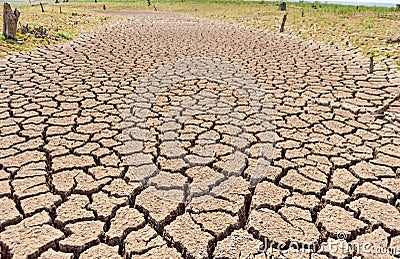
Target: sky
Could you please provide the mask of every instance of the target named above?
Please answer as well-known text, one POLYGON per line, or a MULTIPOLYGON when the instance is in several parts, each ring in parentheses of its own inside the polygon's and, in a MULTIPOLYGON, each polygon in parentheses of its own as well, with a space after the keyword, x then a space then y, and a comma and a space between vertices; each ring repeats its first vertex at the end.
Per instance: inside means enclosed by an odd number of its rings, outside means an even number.
MULTIPOLYGON (((350 2, 366 2, 381 3, 385 3, 400 4, 400 0, 353 0, 350 2)), ((343 2, 348 2, 344 0, 343 0, 343 2)), ((340 1, 342 0, 338 0, 336 1, 340 1)))
MULTIPOLYGON (((351 0, 351 2, 369 3, 384 3, 395 4, 393 5, 397 4, 400 4, 400 0, 351 0)), ((340 0, 334 0, 337 2, 341 2, 345 3, 350 1, 340 0)), ((324 2, 324 0, 323 0, 319 2, 324 2)))
MULTIPOLYGON (((359 4, 362 5, 381 6, 387 6, 385 7, 391 6, 395 6, 396 4, 400 4, 400 0, 352 0, 348 1, 344 0, 304 0, 302 1, 309 2, 331 3, 340 4, 344 4, 355 5, 359 4)), ((301 0, 288 0, 286 1, 293 2, 297 2, 301 0)))

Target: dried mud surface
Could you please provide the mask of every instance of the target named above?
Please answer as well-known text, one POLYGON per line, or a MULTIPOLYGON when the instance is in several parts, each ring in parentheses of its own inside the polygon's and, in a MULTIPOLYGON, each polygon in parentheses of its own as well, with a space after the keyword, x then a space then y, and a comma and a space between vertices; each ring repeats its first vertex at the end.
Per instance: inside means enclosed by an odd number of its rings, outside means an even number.
MULTIPOLYGON (((374 112, 394 99, 399 91, 400 75, 394 71, 378 71, 368 74, 368 61, 356 54, 292 37, 174 14, 133 12, 125 21, 61 45, 51 46, 0 61, 0 240, 3 258, 268 258, 259 248, 266 239, 271 242, 315 244, 318 249, 303 251, 286 251, 283 258, 344 258, 350 254, 337 254, 321 249, 328 242, 371 242, 374 248, 400 247, 400 151, 399 101, 393 102, 381 113, 374 112), (123 134, 125 109, 134 98, 135 89, 143 79, 158 68, 178 60, 193 57, 203 57, 228 61, 252 76, 265 93, 272 108, 275 130, 266 132, 258 126, 248 102, 225 84, 204 79, 194 79, 172 84, 171 89, 154 103, 142 103, 153 115, 146 125, 156 129, 162 124, 163 132, 151 131, 147 136, 123 134), (183 100, 185 109, 192 112, 210 105, 210 116, 196 115, 175 135, 180 126, 173 122, 160 121, 167 107, 172 107, 183 100), (249 189, 249 177, 260 154, 259 145, 274 138, 274 151, 270 166, 263 169, 261 182, 249 189), (216 179, 205 201, 193 202, 194 198, 188 194, 187 185, 211 178, 216 179), (214 158, 204 154, 207 143, 215 143, 212 147, 214 158), (174 180, 175 185, 163 186, 162 175, 174 180), (207 96, 215 96, 217 105, 204 101, 207 96), (179 146, 168 140, 178 137, 183 144, 179 146), (236 120, 223 121, 224 115, 236 116, 236 120), (244 134, 235 123, 243 123, 247 130, 244 134), (161 199, 156 192, 161 192, 172 199, 161 199), (125 161, 124 156, 130 156, 133 165, 125 161), (227 177, 231 182, 224 186, 227 177)), ((155 87, 167 83, 161 78, 153 83, 155 87)), ((172 72, 191 67, 171 67, 172 72)))

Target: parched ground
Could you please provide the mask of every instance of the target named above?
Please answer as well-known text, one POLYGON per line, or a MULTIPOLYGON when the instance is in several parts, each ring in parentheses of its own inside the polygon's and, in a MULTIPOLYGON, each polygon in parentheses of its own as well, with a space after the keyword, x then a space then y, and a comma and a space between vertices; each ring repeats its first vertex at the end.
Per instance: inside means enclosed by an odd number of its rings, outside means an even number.
MULTIPOLYGON (((345 258, 349 253, 326 248, 329 243, 371 243, 370 252, 394 246, 400 253, 400 142, 399 101, 391 102, 399 92, 400 75, 393 71, 378 71, 368 74, 369 62, 360 56, 316 43, 274 33, 192 18, 177 14, 136 12, 128 15, 126 21, 81 37, 69 43, 51 46, 0 61, 0 240, 3 258, 123 258, 265 258, 271 254, 278 256, 278 242, 285 258, 345 258), (247 81, 260 90, 244 92, 226 83, 226 78, 233 77, 240 83, 241 73, 246 73, 255 80, 247 81), (290 241, 308 245, 312 250, 288 249, 290 241), (225 66, 220 80, 212 80, 206 75, 225 66), (203 75, 178 81, 180 75, 197 71, 203 75), (272 244, 274 250, 264 254, 263 246, 272 244), (261 175, 254 185, 249 185, 254 175, 261 175), (241 72, 232 70, 228 62, 239 68, 241 72), (389 103, 383 111, 375 111, 389 103)), ((369 258, 384 258, 361 250, 353 252, 369 258)))

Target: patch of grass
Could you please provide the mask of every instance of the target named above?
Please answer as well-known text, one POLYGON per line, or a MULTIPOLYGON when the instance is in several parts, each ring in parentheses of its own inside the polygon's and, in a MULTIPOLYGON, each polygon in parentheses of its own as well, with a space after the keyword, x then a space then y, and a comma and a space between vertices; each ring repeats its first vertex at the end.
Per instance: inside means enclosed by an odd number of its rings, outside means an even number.
MULTIPOLYGON (((17 32, 17 37, 18 41, 9 40, 4 37, 0 37, 0 54, 4 55, 10 53, 17 51, 29 51, 39 46, 57 43, 71 39, 83 32, 90 30, 104 23, 104 17, 111 18, 111 16, 98 13, 92 12, 86 7, 88 4, 83 4, 83 6, 77 6, 73 4, 63 3, 57 4, 48 4, 44 5, 45 12, 42 13, 39 5, 17 4, 12 4, 12 9, 17 8, 21 14, 18 27, 20 29, 22 25, 28 25, 30 32, 27 34, 22 34, 21 32, 17 32), (46 35, 43 37, 34 31, 41 27, 46 29, 46 35), (60 13, 60 8, 61 7, 62 13, 60 13)), ((3 16, 0 14, 0 24, 3 23, 3 16)))
POLYGON ((63 38, 68 40, 73 39, 73 35, 71 33, 59 31, 58 33, 57 31, 57 35, 58 35, 63 38))

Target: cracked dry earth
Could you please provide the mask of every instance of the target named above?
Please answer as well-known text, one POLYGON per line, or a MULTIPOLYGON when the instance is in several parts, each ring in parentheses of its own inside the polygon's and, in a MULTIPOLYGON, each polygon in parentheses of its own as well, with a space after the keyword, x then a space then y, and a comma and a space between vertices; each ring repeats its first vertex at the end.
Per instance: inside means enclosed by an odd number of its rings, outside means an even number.
MULTIPOLYGON (((393 102, 383 114, 373 113, 398 95, 399 74, 393 71, 378 71, 368 75, 368 61, 356 54, 292 37, 174 14, 134 12, 122 22, 83 36, 66 44, 52 46, 0 61, 0 238, 2 258, 267 258, 271 256, 286 258, 344 258, 355 255, 367 258, 395 258, 398 254, 375 255, 360 251, 330 251, 324 248, 329 242, 348 243, 371 243, 374 249, 396 247, 400 253, 400 143, 399 102, 393 102), (150 82, 154 90, 166 84, 168 88, 152 104, 150 92, 137 91, 141 81, 162 66, 191 57, 203 57, 230 62, 253 77, 267 98, 272 111, 268 118, 258 117, 257 111, 249 106, 257 99, 249 99, 225 83, 202 78, 195 78, 174 83, 162 77, 150 82), (124 121, 126 110, 133 103, 131 123, 135 124, 135 115, 146 110, 147 122, 136 125, 144 129, 141 133, 124 121), (260 145, 275 142, 269 162, 261 159, 260 145), (261 249, 265 241, 286 243, 281 252, 276 249, 265 252, 261 249), (287 247, 290 242, 314 244, 317 249, 299 250, 287 247), (183 122, 166 111, 176 111, 190 114, 183 122), (269 119, 276 129, 260 127, 260 120, 269 119), (262 174, 254 186, 248 184, 255 171, 262 174), (130 134, 124 134, 125 127, 131 128, 130 134)), ((169 67, 166 73, 173 76, 180 70, 191 70, 190 62, 169 67)))

